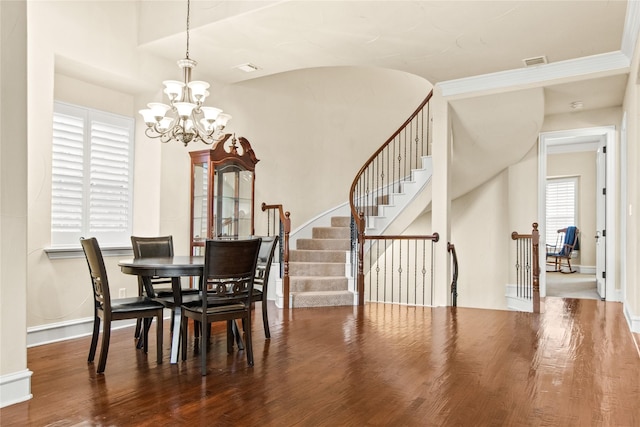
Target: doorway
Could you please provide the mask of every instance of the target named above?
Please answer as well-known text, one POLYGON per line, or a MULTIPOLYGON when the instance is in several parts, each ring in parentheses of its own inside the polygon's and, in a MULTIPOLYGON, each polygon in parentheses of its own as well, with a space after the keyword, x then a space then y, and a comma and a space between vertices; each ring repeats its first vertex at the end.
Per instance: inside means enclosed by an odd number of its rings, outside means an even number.
MULTIPOLYGON (((558 273, 547 273, 546 269, 541 269, 540 286, 541 297, 547 296, 547 283, 552 296, 563 296, 560 290, 565 289, 568 294, 578 292, 574 295, 587 295, 609 301, 617 301, 613 285, 607 287, 607 283, 614 284, 614 271, 612 260, 607 258, 607 252, 613 253, 614 229, 615 225, 613 213, 615 189, 614 170, 615 130, 613 126, 541 133, 539 141, 539 170, 538 213, 540 234, 543 238, 547 234, 546 203, 546 185, 549 167, 554 165, 548 156, 562 153, 567 158, 572 158, 574 152, 576 158, 587 153, 591 156, 595 173, 592 178, 595 182, 589 185, 593 190, 588 214, 590 219, 588 227, 580 232, 583 247, 586 242, 585 254, 590 251, 588 265, 579 265, 577 273, 568 274, 558 273)), ((546 260, 546 249, 542 241, 540 247, 540 260, 546 260)), ((579 296, 565 295, 570 298, 579 296)))

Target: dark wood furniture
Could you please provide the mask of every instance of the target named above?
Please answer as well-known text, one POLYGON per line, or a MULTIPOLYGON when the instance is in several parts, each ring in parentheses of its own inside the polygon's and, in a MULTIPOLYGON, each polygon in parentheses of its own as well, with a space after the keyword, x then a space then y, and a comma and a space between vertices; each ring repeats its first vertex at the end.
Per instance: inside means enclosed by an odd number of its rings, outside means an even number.
MULTIPOLYGON (((163 277, 155 276, 151 277, 143 276, 138 276, 138 289, 139 295, 147 294, 147 296, 161 303, 172 311, 171 333, 175 324, 173 322, 174 317, 173 315, 176 305, 174 297, 172 281, 176 280, 180 281, 180 277, 163 277)), ((174 257, 174 252, 172 235, 167 236, 149 237, 131 236, 134 258, 143 258, 174 257)), ((187 286, 181 288, 181 295, 198 294, 198 289, 187 286)), ((140 320, 136 326, 136 338, 139 334, 140 320)))
POLYGON ((191 162, 191 205, 190 244, 191 255, 203 255, 205 239, 219 238, 235 239, 254 235, 254 202, 255 166, 258 161, 248 141, 242 137, 236 138, 230 134, 226 134, 214 144, 213 149, 190 152, 191 162))
MULTIPOLYGON (((123 273, 141 276, 144 278, 157 277, 167 277, 179 279, 181 277, 199 277, 203 275, 204 262, 204 258, 200 256, 175 256, 171 257, 145 258, 122 260, 118 263, 123 273)), ((183 301, 182 290, 179 280, 172 280, 173 298, 175 303, 175 307, 173 317, 174 328, 181 331, 181 306, 183 301)), ((174 364, 177 363, 180 340, 180 333, 174 333, 172 339, 170 363, 174 364)))
POLYGON ((101 373, 105 371, 110 339, 112 321, 131 319, 145 319, 145 326, 142 333, 143 347, 146 354, 148 347, 148 328, 152 318, 156 317, 157 345, 157 364, 162 363, 163 317, 163 305, 144 296, 140 296, 131 298, 111 299, 107 274, 102 254, 97 239, 93 238, 80 240, 90 272, 94 301, 94 321, 93 332, 88 359, 89 363, 93 362, 96 352, 101 320, 104 322, 101 349, 96 373, 101 373))
MULTIPOLYGON (((240 240, 206 240, 205 244, 204 267, 200 303, 182 304, 182 314, 184 318, 182 322, 182 334, 185 338, 182 343, 182 358, 186 361, 187 337, 186 319, 190 318, 202 325, 208 325, 214 322, 227 321, 227 351, 231 352, 235 340, 233 328, 235 319, 242 320, 245 334, 244 346, 248 365, 254 365, 251 332, 251 317, 254 279, 261 238, 240 240)), ((208 333, 202 333, 200 346, 201 372, 204 377, 207 373, 207 363, 208 333)))
POLYGON ((262 301, 262 309, 263 325, 266 339, 271 339, 267 311, 267 296, 269 280, 270 270, 278 240, 278 236, 264 236, 261 243, 258 258, 254 283, 254 296, 253 301, 262 301))

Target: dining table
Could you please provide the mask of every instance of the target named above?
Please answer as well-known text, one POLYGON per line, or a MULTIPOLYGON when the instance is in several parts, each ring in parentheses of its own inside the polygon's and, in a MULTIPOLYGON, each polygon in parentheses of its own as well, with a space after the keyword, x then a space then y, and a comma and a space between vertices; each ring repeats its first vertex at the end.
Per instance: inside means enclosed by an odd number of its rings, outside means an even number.
POLYGON ((173 295, 175 304, 173 323, 174 327, 174 332, 172 338, 170 358, 170 364, 177 364, 180 343, 182 311, 182 294, 181 277, 202 277, 204 269, 204 256, 174 256, 172 257, 142 258, 127 259, 119 261, 118 265, 123 273, 142 277, 145 289, 146 295, 155 295, 150 279, 153 277, 162 277, 171 278, 173 295))

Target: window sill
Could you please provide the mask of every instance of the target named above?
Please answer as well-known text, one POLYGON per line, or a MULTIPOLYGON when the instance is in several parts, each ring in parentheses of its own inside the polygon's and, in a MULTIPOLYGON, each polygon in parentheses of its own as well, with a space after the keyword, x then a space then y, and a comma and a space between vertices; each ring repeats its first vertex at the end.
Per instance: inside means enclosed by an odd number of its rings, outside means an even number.
MULTIPOLYGON (((75 247, 73 248, 45 248, 44 250, 49 259, 84 258, 84 253, 81 247, 75 247)), ((101 247, 101 251, 104 257, 121 256, 133 256, 132 247, 121 246, 123 247, 101 247)))

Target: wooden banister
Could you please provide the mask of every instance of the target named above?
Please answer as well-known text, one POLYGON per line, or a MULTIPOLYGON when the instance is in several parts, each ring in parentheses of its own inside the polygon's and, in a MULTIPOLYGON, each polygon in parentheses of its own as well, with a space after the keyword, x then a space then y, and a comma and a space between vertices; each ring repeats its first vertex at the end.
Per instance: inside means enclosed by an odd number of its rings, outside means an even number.
POLYGON ((357 173, 350 188, 349 197, 351 214, 354 224, 352 248, 357 252, 357 270, 356 277, 359 305, 364 305, 364 286, 363 263, 366 217, 373 215, 377 209, 377 205, 385 202, 396 188, 399 190, 403 182, 411 178, 411 171, 422 166, 422 156, 429 156, 430 134, 430 116, 428 104, 433 94, 432 89, 427 96, 405 122, 378 148, 357 173))

